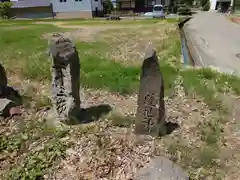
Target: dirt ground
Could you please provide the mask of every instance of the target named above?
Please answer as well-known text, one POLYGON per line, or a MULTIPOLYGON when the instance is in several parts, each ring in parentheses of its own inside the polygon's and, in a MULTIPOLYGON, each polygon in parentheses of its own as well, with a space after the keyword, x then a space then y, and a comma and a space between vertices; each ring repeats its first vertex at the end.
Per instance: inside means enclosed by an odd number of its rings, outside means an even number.
MULTIPOLYGON (((81 88, 81 94, 82 100, 86 106, 105 104, 109 104, 113 109, 111 113, 102 121, 93 123, 87 126, 95 126, 97 130, 83 136, 77 136, 78 127, 72 128, 72 135, 63 139, 74 144, 68 149, 66 157, 56 166, 52 169, 43 177, 47 179, 72 180, 84 178, 96 179, 108 179, 105 173, 111 170, 113 173, 111 177, 117 180, 127 180, 133 178, 138 168, 146 165, 156 150, 161 155, 169 156, 166 143, 170 139, 180 141, 190 147, 194 145, 200 146, 199 142, 201 142, 198 135, 199 123, 206 121, 212 116, 206 105, 199 99, 191 99, 187 98, 181 86, 176 85, 175 92, 172 97, 166 97, 167 122, 178 123, 179 128, 175 129, 172 134, 163 139, 159 139, 155 147, 155 140, 149 137, 138 137, 134 135, 132 128, 119 127, 111 125, 111 119, 114 114, 118 114, 125 116, 135 117, 137 102, 137 95, 125 96, 114 94, 101 90, 85 89, 81 88), (96 134, 99 134, 106 142, 111 144, 105 148, 99 150, 96 145, 97 140, 96 134), (112 153, 113 148, 118 150, 112 153), (89 168, 93 165, 94 169, 89 168)), ((12 76, 9 80, 13 86, 19 89, 22 94, 32 93, 36 96, 46 96, 50 97, 50 84, 44 84, 34 83, 26 81, 16 81, 17 77, 12 76)), ((15 127, 18 125, 13 121, 9 124, 1 123, 1 133, 6 133, 10 127, 15 127)), ((33 111, 37 108, 32 103, 32 108, 26 110, 24 119, 31 119, 33 111)), ((46 113, 42 111, 36 113, 39 119, 46 117, 46 113)), ((7 160, 3 159, 1 167, 2 170, 8 167, 7 160)))
MULTIPOLYGON (((88 107, 103 104, 109 104, 113 109, 111 113, 98 122, 91 123, 86 127, 95 127, 96 129, 90 131, 83 136, 78 133, 80 126, 73 126, 71 135, 62 139, 72 143, 71 147, 67 150, 67 156, 56 165, 43 177, 48 180, 55 179, 63 180, 88 179, 109 179, 108 172, 112 171, 111 178, 121 180, 128 180, 133 178, 138 168, 146 165, 149 161, 152 155, 163 155, 172 159, 181 164, 185 157, 187 152, 181 150, 176 152, 181 153, 173 157, 168 149, 170 144, 177 142, 185 148, 196 149, 203 146, 201 138, 201 128, 199 128, 202 123, 207 123, 216 116, 209 110, 207 105, 198 97, 192 98, 188 97, 185 93, 182 86, 179 84, 181 80, 176 80, 174 93, 170 96, 165 98, 167 118, 168 122, 176 123, 179 127, 170 134, 160 139, 153 139, 149 137, 138 137, 134 135, 132 127, 119 127, 112 124, 112 119, 116 114, 127 117, 135 117, 137 105, 137 95, 125 96, 120 95, 101 90, 85 89, 81 87, 81 97, 84 106, 88 107), (98 149, 96 143, 100 137, 107 148, 98 149)), ((239 179, 238 167, 237 159, 239 159, 239 130, 236 125, 234 119, 237 115, 235 114, 234 118, 226 124, 224 138, 225 145, 221 145, 221 154, 220 158, 216 160, 220 167, 225 170, 226 176, 225 180, 239 179)), ((9 79, 10 85, 20 90, 21 94, 31 94, 37 97, 44 96, 51 97, 50 84, 41 84, 39 87, 39 82, 20 81, 18 77, 11 75, 9 79)), ((44 120, 48 112, 43 109, 37 112, 34 102, 32 102, 31 108, 26 110, 24 114, 24 119, 29 119, 33 118, 31 114, 37 113, 34 119, 44 120)), ((1 123, 1 133, 9 133, 9 128, 18 127, 17 122, 13 120, 8 123, 1 123)), ((8 166, 8 160, 2 157, 1 169, 0 176, 8 166)), ((198 156, 193 153, 186 156, 198 156)), ((194 175, 198 179, 199 174, 194 175)), ((240 105, 237 102, 235 106, 240 105)), ((203 170, 199 169, 199 173, 203 170)), ((233 109, 238 109, 238 106, 233 109)))

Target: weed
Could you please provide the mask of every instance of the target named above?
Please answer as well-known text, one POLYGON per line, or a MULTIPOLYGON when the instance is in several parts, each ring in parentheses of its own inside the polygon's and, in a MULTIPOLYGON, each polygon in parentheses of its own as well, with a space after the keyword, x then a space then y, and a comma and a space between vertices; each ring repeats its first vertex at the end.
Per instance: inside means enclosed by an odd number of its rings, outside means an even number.
POLYGON ((221 137, 221 133, 223 132, 223 128, 222 126, 223 122, 216 118, 213 118, 213 119, 207 122, 207 123, 205 122, 200 125, 201 127, 202 133, 201 131, 202 137, 201 139, 206 142, 207 145, 217 144, 221 137))
POLYGON ((52 100, 48 98, 50 97, 44 96, 38 96, 40 97, 36 97, 35 99, 36 105, 35 103, 35 108, 38 110, 42 108, 50 108, 52 104, 51 101, 52 100))
POLYGON ((11 180, 26 179, 35 179, 42 178, 44 174, 45 171, 52 166, 57 159, 63 157, 67 146, 61 142, 57 140, 54 140, 50 142, 46 144, 45 144, 43 149, 38 151, 35 151, 29 154, 28 155, 21 164, 16 166, 12 168, 8 175, 7 179, 11 180))

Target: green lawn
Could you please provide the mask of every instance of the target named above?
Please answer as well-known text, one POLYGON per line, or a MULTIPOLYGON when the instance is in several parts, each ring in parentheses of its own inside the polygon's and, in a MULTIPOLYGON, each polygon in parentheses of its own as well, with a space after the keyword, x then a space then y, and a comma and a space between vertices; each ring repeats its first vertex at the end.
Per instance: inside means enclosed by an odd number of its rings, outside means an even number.
MULTIPOLYGON (((35 25, 27 23, 32 28, 20 29, 15 29, 12 27, 19 27, 27 25, 20 21, 14 21, 14 23, 10 22, 5 22, 3 26, 8 26, 13 29, 0 29, 0 35, 1 39, 0 43, 1 55, 1 60, 4 66, 10 71, 17 72, 25 78, 40 80, 51 80, 51 76, 49 66, 50 63, 46 52, 48 48, 47 45, 47 40, 42 38, 43 33, 52 32, 66 31, 65 29, 57 27, 53 25, 35 25)), ((122 42, 120 41, 112 42, 111 37, 116 37, 119 32, 111 30, 107 30, 106 33, 112 35, 105 41, 100 40, 96 42, 78 42, 77 47, 80 53, 81 59, 81 84, 86 87, 93 88, 104 88, 114 92, 119 92, 125 94, 127 94, 137 91, 139 83, 140 65, 131 65, 127 66, 122 64, 120 59, 118 62, 105 55, 113 46, 121 48, 126 41, 122 42)), ((177 32, 173 31, 166 31, 164 36, 168 36, 168 40, 161 40, 157 41, 157 48, 159 56, 161 68, 165 81, 165 85, 166 91, 171 90, 174 79, 179 75, 184 76, 184 84, 187 90, 195 89, 201 96, 203 95, 208 103, 212 102, 211 96, 212 92, 211 88, 206 91, 206 87, 202 85, 205 81, 212 82, 216 87, 217 91, 221 91, 226 86, 226 82, 228 82, 227 86, 232 89, 235 93, 240 94, 240 87, 236 84, 240 80, 233 76, 224 75, 208 70, 182 70, 182 66, 179 61, 180 57, 180 41, 177 32), (173 62, 169 61, 173 58, 175 58, 173 62)), ((142 35, 135 31, 134 32, 125 30, 125 38, 132 42, 136 41, 142 35)), ((95 22, 97 24, 102 22, 95 20, 91 20, 89 21, 73 21, 70 23, 81 24, 86 24, 95 22)), ((141 21, 125 22, 123 23, 146 23, 147 21, 139 20, 141 21)), ((150 23, 156 23, 160 20, 149 20, 150 23)), ((156 27, 155 25, 147 29, 150 29, 156 27)), ((154 36, 149 38, 154 39, 154 36)), ((142 59, 137 60, 142 62, 142 59)))

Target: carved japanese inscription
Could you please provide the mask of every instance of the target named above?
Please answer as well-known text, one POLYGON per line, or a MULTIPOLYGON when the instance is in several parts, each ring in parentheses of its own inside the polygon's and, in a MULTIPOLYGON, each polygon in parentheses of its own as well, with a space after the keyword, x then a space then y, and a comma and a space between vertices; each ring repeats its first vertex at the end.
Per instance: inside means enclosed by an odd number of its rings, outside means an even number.
POLYGON ((67 38, 63 37, 60 34, 55 41, 52 41, 50 48, 50 53, 52 57, 52 99, 54 108, 57 114, 60 121, 67 121, 71 117, 73 117, 75 112, 80 112, 80 97, 79 93, 80 85, 80 65, 78 53, 76 49, 74 44, 67 38))

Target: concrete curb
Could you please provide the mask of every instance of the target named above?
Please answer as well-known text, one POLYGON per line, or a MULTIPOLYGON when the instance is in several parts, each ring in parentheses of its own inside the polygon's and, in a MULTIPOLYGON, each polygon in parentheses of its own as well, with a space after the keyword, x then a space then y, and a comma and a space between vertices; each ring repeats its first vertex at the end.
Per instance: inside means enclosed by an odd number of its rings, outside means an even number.
MULTIPOLYGON (((204 22, 205 27, 200 26, 202 25, 204 21, 208 22, 208 15, 206 18, 206 16, 199 20, 199 14, 198 17, 193 16, 193 17, 187 20, 182 21, 179 25, 180 31, 184 34, 187 48, 189 56, 191 56, 191 60, 193 61, 194 66, 198 66, 206 68, 210 68, 222 73, 230 74, 230 75, 234 74, 238 76, 240 76, 240 71, 238 71, 238 67, 237 66, 238 62, 232 59, 232 49, 228 48, 227 50, 228 50, 225 54, 222 52, 226 49, 222 49, 223 46, 219 46, 219 51, 215 45, 213 52, 212 50, 212 46, 216 44, 216 42, 214 38, 218 37, 218 33, 216 36, 212 31, 206 38, 205 36, 206 30, 211 27, 206 27, 206 26, 204 22), (218 53, 225 55, 229 55, 229 59, 230 57, 232 62, 231 64, 230 61, 225 59, 218 54, 218 53), (199 30, 201 33, 203 28, 204 32, 199 34, 199 30), (232 63, 236 63, 236 65, 234 64, 232 63), (202 19, 205 18, 204 20, 202 19)), ((226 30, 223 32, 226 33, 226 30)), ((211 13, 209 16, 211 17, 211 13)), ((231 32, 230 30, 229 33, 231 32)))

